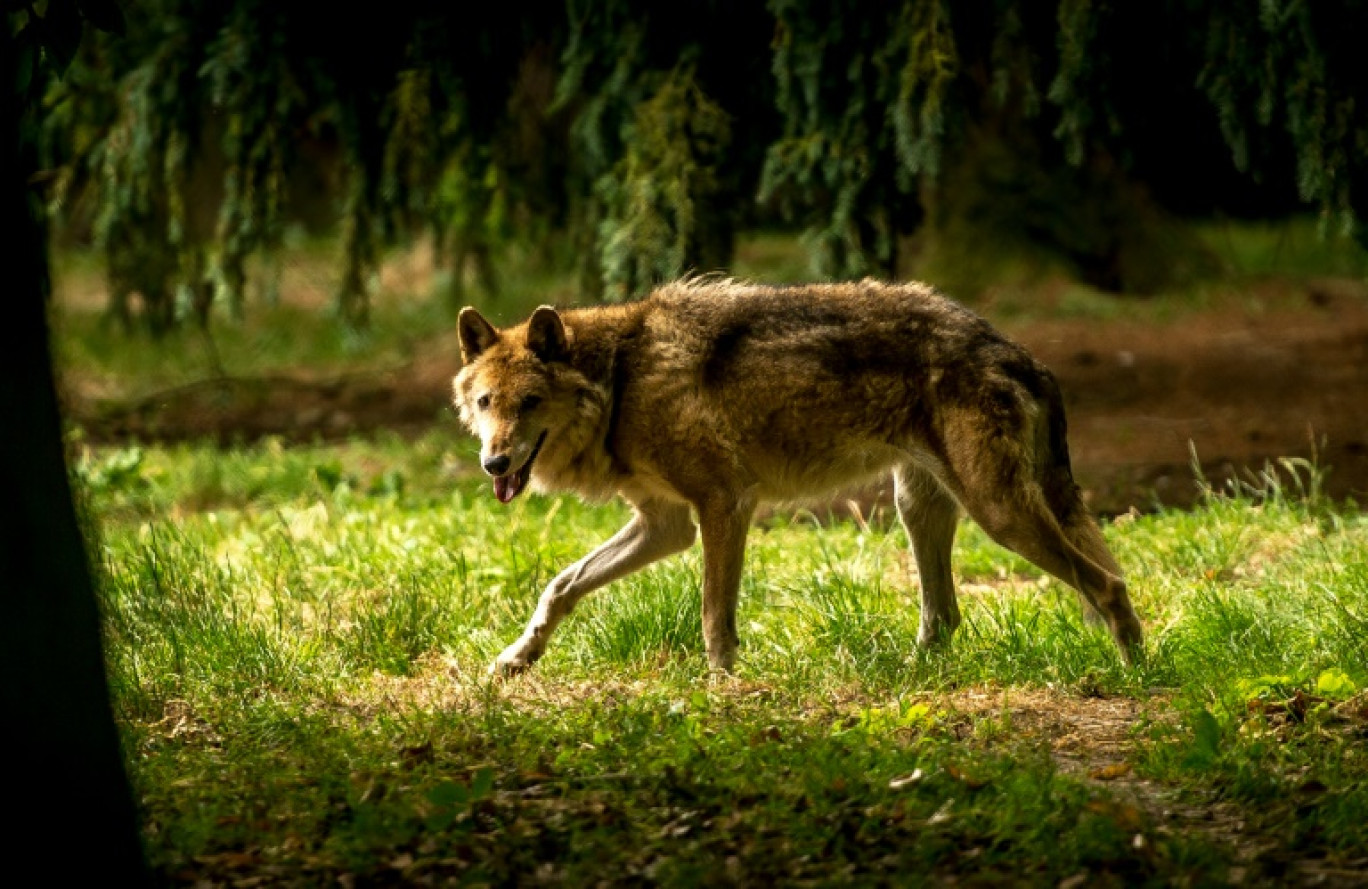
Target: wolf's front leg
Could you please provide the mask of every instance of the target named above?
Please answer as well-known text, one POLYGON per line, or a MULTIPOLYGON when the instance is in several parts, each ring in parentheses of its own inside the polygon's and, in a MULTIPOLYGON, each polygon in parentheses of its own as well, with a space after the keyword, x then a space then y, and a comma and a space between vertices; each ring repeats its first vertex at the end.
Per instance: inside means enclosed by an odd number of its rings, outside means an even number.
POLYGON ((754 497, 745 496, 735 499, 716 498, 701 506, 699 510, 704 552, 703 613, 704 638, 710 667, 715 670, 730 671, 734 666, 738 641, 736 615, 746 539, 755 505, 754 497))
POLYGON ((584 595, 666 556, 688 548, 697 536, 688 505, 651 501, 639 506, 631 521, 610 539, 555 577, 541 596, 538 606, 522 636, 500 654, 490 669, 494 675, 508 675, 524 671, 543 654, 550 635, 584 595))

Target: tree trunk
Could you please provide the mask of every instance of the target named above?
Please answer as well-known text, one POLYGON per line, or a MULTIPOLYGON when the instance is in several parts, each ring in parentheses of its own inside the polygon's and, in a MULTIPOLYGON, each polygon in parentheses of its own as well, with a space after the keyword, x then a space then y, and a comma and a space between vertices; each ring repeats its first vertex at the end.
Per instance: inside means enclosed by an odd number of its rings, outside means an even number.
POLYGON ((0 413, 6 429, 0 437, 0 487, 8 500, 0 515, 0 711, 3 715, 4 760, 22 779, 13 781, 6 797, 6 870, 43 874, 36 882, 75 885, 148 885, 132 798, 108 694, 97 602, 69 484, 49 350, 45 305, 47 285, 46 241, 26 185, 26 173, 34 168, 19 105, 13 36, 7 21, 0 36, 0 217, 3 222, 8 317, 0 327, 0 413))
POLYGON ((366 278, 376 267, 376 260, 369 211, 353 204, 344 222, 343 241, 343 273, 337 299, 337 313, 342 322, 353 330, 361 331, 368 329, 370 304, 366 278))

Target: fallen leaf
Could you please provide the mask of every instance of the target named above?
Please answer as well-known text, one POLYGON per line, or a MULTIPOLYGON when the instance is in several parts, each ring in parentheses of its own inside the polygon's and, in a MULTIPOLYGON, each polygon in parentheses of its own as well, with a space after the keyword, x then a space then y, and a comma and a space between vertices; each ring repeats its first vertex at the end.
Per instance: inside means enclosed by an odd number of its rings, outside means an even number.
POLYGON ((406 747, 401 750, 401 758, 405 765, 412 766, 432 762, 434 751, 431 741, 418 745, 406 747))
POLYGON ((925 777, 923 772, 920 768, 916 768, 912 773, 891 779, 888 786, 892 790, 899 790, 916 784, 922 781, 925 777))
POLYGON ((983 779, 972 775, 953 765, 946 765, 946 771, 953 779, 962 783, 969 789, 974 790, 980 789, 989 783, 988 779, 983 779))
POLYGON ((1315 695, 1309 695, 1299 690, 1285 704, 1287 711, 1293 720, 1300 723, 1304 722, 1309 712, 1319 705, 1325 702, 1325 698, 1315 695))
POLYGON ((1089 812, 1111 820, 1123 831, 1129 833, 1138 833, 1143 826, 1144 819, 1140 809, 1130 804, 1104 800, 1093 800, 1085 804, 1084 809, 1089 812))
POLYGON ((1129 763, 1123 762, 1118 762, 1103 766, 1093 770, 1089 773, 1089 777, 1096 780, 1105 781, 1109 781, 1118 779, 1127 775, 1131 772, 1131 767, 1129 763))
POLYGON ((782 741, 782 734, 777 726, 771 725, 752 734, 749 740, 751 746, 760 746, 768 742, 778 743, 782 741))
POLYGON ((212 867, 216 866, 231 870, 245 869, 254 866, 258 860, 256 853, 248 851, 240 852, 226 852, 214 854, 195 856, 195 861, 201 864, 212 867))
MULTIPOLYGON (((1134 523, 1137 517, 1138 512, 1133 505, 1128 512, 1118 515, 1112 520, 1112 524, 1118 527, 1122 527, 1130 525, 1134 523)), ((1061 887, 1065 884, 1061 883, 1061 887)))
POLYGON ((946 800, 929 819, 927 823, 932 825, 944 823, 950 820, 950 811, 956 800, 952 797, 946 800))

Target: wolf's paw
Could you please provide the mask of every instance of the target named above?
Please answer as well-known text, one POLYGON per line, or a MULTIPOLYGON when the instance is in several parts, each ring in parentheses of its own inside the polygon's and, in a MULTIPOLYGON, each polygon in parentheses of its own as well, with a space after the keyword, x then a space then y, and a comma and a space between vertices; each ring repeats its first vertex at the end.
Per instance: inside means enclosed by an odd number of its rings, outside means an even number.
POLYGON ((729 676, 734 673, 737 658, 735 645, 721 651, 708 650, 709 673, 713 676, 729 676))
POLYGON ((541 652, 519 643, 515 643, 504 650, 491 666, 489 672, 491 676, 498 678, 505 678, 515 676, 528 671, 541 655, 541 652))
POLYGON ((533 661, 522 659, 511 659, 500 656, 490 667, 488 672, 490 676, 497 679, 510 678, 526 672, 531 669, 533 661))
POLYGON ((955 630, 955 626, 947 623, 925 625, 920 628, 917 641, 919 648, 928 651, 943 651, 949 649, 955 630))
POLYGON ((1147 664, 1147 652, 1142 638, 1138 638, 1119 644, 1119 650, 1122 662, 1126 668, 1137 670, 1143 670, 1147 664))

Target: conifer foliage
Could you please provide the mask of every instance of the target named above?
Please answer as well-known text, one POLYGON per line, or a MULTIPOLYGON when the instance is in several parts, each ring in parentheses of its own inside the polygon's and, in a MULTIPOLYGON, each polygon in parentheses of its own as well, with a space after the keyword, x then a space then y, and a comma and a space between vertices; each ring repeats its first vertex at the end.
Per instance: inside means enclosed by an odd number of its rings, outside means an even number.
POLYGON ((1218 208, 1233 181, 1274 188, 1263 209, 1282 212, 1277 185, 1320 211, 1332 231, 1368 239, 1368 74, 1355 41, 1368 30, 1368 5, 1357 0, 1118 4, 1095 0, 1027 4, 1005 0, 783 0, 662 4, 633 0, 544 0, 488 5, 476 16, 454 5, 402 0, 379 7, 340 7, 326 18, 307 5, 245 0, 126 0, 124 34, 96 33, 82 43, 44 101, 50 201, 69 224, 86 228, 107 257, 114 316, 159 332, 188 319, 206 323, 216 300, 242 313, 254 260, 271 260, 291 223, 302 219, 340 234, 336 313, 350 325, 366 324, 369 283, 385 244, 429 237, 451 274, 455 302, 468 279, 496 293, 498 257, 512 242, 541 256, 574 256, 590 294, 622 299, 663 278, 727 266, 739 227, 785 221, 805 229, 819 275, 896 274, 907 237, 963 211, 966 181, 1015 216, 1010 227, 1058 252, 1103 287, 1141 288, 1125 251, 1149 205, 1127 189, 1141 187, 1161 204, 1183 189, 1200 191, 1198 205, 1218 208))

